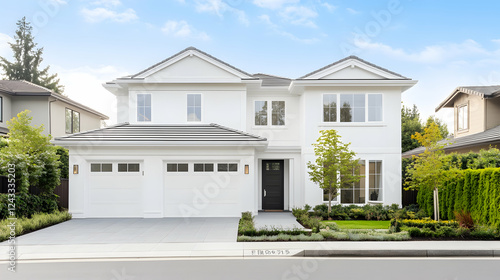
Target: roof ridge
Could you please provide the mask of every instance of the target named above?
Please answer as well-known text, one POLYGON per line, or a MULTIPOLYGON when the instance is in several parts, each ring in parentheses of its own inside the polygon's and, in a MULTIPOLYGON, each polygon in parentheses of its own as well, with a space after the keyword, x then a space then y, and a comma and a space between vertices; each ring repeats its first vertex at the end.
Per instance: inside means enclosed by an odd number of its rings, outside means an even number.
POLYGON ((83 135, 101 130, 105 130, 123 126, 129 125, 129 122, 122 122, 124 123, 119 123, 112 125, 100 128, 94 129, 76 133, 71 134, 54 138, 54 140, 57 140, 67 138, 73 136, 83 135))
POLYGON ((214 123, 210 123, 211 126, 218 127, 226 130, 235 132, 252 137, 260 139, 267 141, 267 138, 266 138, 253 134, 243 131, 231 128, 218 124, 214 123))
POLYGON ((47 91, 52 93, 56 93, 50 89, 47 88, 36 84, 25 80, 16 80, 22 82, 23 82, 28 84, 39 88, 47 91))

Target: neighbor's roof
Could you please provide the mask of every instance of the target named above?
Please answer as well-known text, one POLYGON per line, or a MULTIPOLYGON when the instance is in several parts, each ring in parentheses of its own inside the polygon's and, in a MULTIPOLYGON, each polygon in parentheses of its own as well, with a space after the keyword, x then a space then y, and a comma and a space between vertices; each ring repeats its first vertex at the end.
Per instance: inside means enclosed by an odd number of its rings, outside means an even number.
MULTIPOLYGON (((500 126, 498 126, 485 131, 469 135, 456 138, 442 140, 440 143, 452 143, 444 148, 445 151, 452 151, 458 149, 477 146, 481 145, 500 144, 500 126)), ((403 158, 411 157, 413 155, 417 155, 422 153, 426 150, 423 146, 415 149, 408 151, 402 154, 403 158)))
POLYGON ((351 59, 357 60, 361 62, 376 68, 383 71, 387 72, 400 77, 403 79, 407 79, 410 80, 410 78, 408 78, 392 71, 369 62, 358 57, 353 55, 347 57, 330 64, 323 67, 314 71, 303 76, 298 78, 299 79, 304 79, 312 75, 322 71, 326 69, 351 59))
POLYGON ((500 85, 494 85, 490 86, 464 86, 458 87, 441 103, 439 105, 435 110, 436 112, 445 107, 454 107, 452 102, 457 95, 461 93, 478 96, 482 98, 495 98, 500 96, 500 85))
POLYGON ((291 80, 292 79, 283 77, 272 75, 260 73, 258 73, 251 76, 258 78, 263 81, 262 82, 262 86, 289 86, 291 82, 291 80))
POLYGON ((61 101, 69 104, 76 107, 98 116, 102 119, 105 120, 109 119, 109 117, 91 108, 77 102, 63 95, 54 92, 46 88, 27 81, 21 80, 0 80, 0 92, 8 94, 12 96, 49 96, 61 101))
POLYGON ((261 142, 265 143, 267 139, 255 135, 229 128, 216 124, 177 125, 169 124, 135 124, 123 123, 117 125, 55 138, 54 142, 91 142, 95 143, 118 142, 132 143, 155 142, 159 144, 177 143, 181 143, 191 144, 203 142, 261 142))

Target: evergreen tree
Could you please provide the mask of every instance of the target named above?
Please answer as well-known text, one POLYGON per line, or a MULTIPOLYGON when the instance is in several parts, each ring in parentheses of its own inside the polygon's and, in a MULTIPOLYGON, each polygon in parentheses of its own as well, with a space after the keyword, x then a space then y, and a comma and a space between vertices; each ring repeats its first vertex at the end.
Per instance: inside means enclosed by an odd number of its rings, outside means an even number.
POLYGON ((9 43, 13 52, 14 62, 10 62, 5 57, 0 57, 0 67, 3 68, 3 73, 8 80, 24 80, 44 87, 61 94, 65 90, 63 86, 59 84, 59 79, 57 78, 57 74, 49 74, 50 65, 40 70, 40 66, 43 60, 42 56, 43 52, 43 48, 36 48, 38 44, 34 42, 34 38, 32 34, 32 27, 25 17, 21 18, 17 23, 18 28, 14 37, 15 39, 15 43, 9 43))

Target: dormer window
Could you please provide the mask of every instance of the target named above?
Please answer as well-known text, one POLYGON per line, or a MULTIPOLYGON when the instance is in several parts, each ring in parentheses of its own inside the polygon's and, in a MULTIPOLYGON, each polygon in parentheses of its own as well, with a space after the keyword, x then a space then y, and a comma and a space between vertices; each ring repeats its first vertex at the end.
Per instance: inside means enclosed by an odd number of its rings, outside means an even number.
POLYGON ((140 122, 150 122, 151 120, 151 94, 137 94, 137 121, 140 122))
POLYGON ((187 121, 190 122, 200 122, 201 120, 201 94, 187 94, 187 121))
POLYGON ((467 130, 468 128, 468 106, 467 104, 465 105, 459 106, 457 112, 458 110, 458 130, 467 130))

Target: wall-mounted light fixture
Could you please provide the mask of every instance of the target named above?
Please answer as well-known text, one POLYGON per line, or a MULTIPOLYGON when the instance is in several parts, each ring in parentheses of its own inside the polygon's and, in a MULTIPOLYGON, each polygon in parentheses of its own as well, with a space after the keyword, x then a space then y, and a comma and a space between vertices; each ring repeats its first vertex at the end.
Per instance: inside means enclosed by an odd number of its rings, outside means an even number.
POLYGON ((77 165, 73 165, 73 174, 79 174, 79 166, 77 165))
POLYGON ((249 174, 249 165, 245 165, 244 172, 245 174, 249 174))

